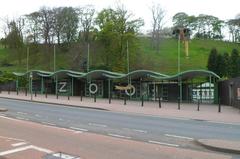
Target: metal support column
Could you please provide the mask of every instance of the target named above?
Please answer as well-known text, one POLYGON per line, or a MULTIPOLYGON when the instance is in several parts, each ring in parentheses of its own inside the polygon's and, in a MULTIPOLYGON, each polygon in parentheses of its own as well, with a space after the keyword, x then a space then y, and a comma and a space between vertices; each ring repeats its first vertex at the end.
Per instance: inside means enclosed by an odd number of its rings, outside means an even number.
POLYGON ((73 96, 74 83, 74 79, 75 78, 71 77, 71 96, 73 96))
POLYGON ((56 74, 55 79, 55 93, 57 96, 58 90, 58 78, 56 74))
POLYGON ((41 78, 41 94, 45 93, 44 92, 44 81, 42 76, 41 78))
POLYGON ((111 104, 111 81, 112 80, 108 79, 108 92, 109 104, 111 104))

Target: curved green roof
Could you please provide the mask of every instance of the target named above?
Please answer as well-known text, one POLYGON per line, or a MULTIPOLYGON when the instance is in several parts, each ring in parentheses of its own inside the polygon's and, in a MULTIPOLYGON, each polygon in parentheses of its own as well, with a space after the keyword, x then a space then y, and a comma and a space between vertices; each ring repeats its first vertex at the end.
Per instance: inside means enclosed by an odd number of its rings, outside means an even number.
POLYGON ((105 79, 103 78, 112 79, 118 79, 130 77, 133 79, 140 78, 151 78, 159 80, 177 80, 180 76, 182 80, 187 79, 188 79, 201 76, 211 76, 220 79, 218 75, 211 71, 205 70, 192 70, 184 71, 174 75, 168 75, 148 70, 136 70, 132 71, 127 74, 120 73, 108 71, 106 70, 94 70, 87 73, 74 71, 70 70, 59 70, 55 72, 50 72, 39 70, 33 70, 23 73, 21 73, 13 72, 14 75, 19 76, 24 76, 33 73, 34 76, 47 77, 52 77, 56 76, 61 77, 68 77, 68 76, 76 78, 82 78, 101 79, 105 79))

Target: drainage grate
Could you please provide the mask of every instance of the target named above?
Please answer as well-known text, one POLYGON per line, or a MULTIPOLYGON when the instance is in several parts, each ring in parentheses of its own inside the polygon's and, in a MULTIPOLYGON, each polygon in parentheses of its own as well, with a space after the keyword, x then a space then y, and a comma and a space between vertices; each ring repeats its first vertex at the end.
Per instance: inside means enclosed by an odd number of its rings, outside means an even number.
POLYGON ((61 152, 59 152, 55 153, 49 154, 43 157, 43 159, 82 159, 80 158, 81 157, 75 156, 61 152))

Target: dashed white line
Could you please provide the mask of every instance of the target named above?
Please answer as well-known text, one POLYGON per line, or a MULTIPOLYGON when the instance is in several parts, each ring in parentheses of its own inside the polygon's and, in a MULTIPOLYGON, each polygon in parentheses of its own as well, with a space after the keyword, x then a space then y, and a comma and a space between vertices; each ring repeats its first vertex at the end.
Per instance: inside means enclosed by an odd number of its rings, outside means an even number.
POLYGON ((21 146, 27 144, 26 142, 18 142, 20 143, 10 144, 14 147, 21 146))
POLYGON ((173 144, 162 142, 150 140, 148 142, 150 143, 162 145, 175 147, 179 147, 179 145, 173 144))
POLYGON ((16 119, 23 120, 29 120, 29 119, 21 117, 16 117, 16 119))
POLYGON ((107 125, 94 123, 88 123, 88 125, 92 126, 103 127, 107 127, 107 125))
POLYGON ((43 124, 54 126, 57 124, 46 122, 40 122, 43 124))
POLYGON ((133 128, 134 131, 142 133, 147 133, 147 131, 146 130, 134 129, 133 128))
POLYGON ((70 127, 70 129, 81 131, 87 132, 89 130, 85 129, 76 127, 70 127))
POLYGON ((23 112, 17 112, 18 114, 27 115, 27 113, 23 112))
POLYGON ((169 134, 165 134, 165 136, 169 137, 180 138, 181 139, 194 140, 194 138, 182 136, 175 135, 169 134))
POLYGON ((35 114, 36 117, 42 117, 38 114, 35 114))
POLYGON ((130 139, 132 138, 128 136, 126 136, 115 134, 110 134, 112 133, 108 134, 109 136, 121 138, 130 139))

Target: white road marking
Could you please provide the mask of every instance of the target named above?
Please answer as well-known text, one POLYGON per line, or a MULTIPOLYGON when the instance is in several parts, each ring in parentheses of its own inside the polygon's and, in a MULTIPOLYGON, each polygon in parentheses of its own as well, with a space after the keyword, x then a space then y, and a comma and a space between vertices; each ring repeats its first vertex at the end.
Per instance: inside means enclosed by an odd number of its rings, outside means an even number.
POLYGON ((180 138, 181 139, 194 140, 194 138, 182 136, 175 135, 169 134, 165 134, 165 136, 169 137, 180 138))
POLYGON ((17 119, 22 120, 29 120, 29 119, 21 117, 16 117, 17 119))
POLYGON ((18 152, 24 151, 30 149, 35 149, 35 150, 47 153, 52 153, 52 151, 50 150, 35 146, 31 145, 23 147, 21 147, 10 150, 5 151, 1 152, 0 151, 0 156, 3 156, 11 154, 18 152))
POLYGON ((117 134, 111 134, 111 133, 107 135, 120 138, 131 139, 131 137, 119 135, 117 134))
POLYGON ((167 143, 157 141, 149 140, 148 142, 150 143, 162 145, 175 147, 179 147, 179 145, 167 143))
POLYGON ((240 123, 234 123, 228 122, 214 121, 208 121, 206 122, 218 124, 222 124, 235 125, 240 125, 240 123))
POLYGON ((20 143, 10 144, 14 147, 21 146, 27 144, 26 142, 18 142, 20 143))
POLYGON ((30 145, 32 149, 33 149, 43 152, 48 153, 52 153, 52 151, 44 148, 39 147, 32 145, 30 145))
POLYGON ((83 133, 82 131, 74 131, 74 134, 78 134, 83 133))
POLYGON ((134 129, 133 128, 134 131, 142 133, 147 133, 147 131, 146 130, 134 129))
POLYGON ((103 127, 107 127, 107 125, 94 123, 88 123, 88 125, 92 126, 103 127))
POLYGON ((62 159, 81 159, 79 158, 80 157, 76 158, 76 156, 72 156, 67 154, 61 153, 56 153, 52 155, 56 157, 61 157, 62 159))
POLYGON ((27 113, 23 112, 17 112, 18 114, 27 115, 27 113))
POLYGON ((13 140, 25 142, 23 141, 26 141, 21 139, 8 137, 2 136, 0 136, 0 138, 8 139, 9 140, 13 140))
POLYGON ((84 129, 76 127, 70 127, 70 129, 74 129, 75 130, 87 132, 89 130, 85 129, 84 129))
POLYGON ((40 122, 43 124, 54 126, 57 124, 46 122, 40 122))
POLYGON ((36 117, 42 117, 38 114, 35 114, 36 117))

